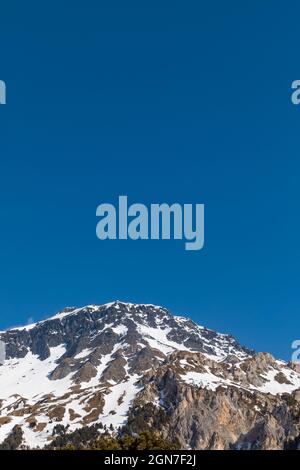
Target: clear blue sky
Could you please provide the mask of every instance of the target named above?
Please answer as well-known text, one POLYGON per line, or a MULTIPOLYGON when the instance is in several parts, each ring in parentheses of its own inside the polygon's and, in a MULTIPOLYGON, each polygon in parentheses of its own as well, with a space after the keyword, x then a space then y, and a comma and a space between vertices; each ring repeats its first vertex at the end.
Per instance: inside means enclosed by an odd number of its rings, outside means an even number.
POLYGON ((2 2, 0 14, 0 79, 5 80, 8 88, 7 105, 0 107, 0 218, 0 328, 26 323, 30 317, 37 321, 65 306, 107 302, 113 299, 165 305, 178 314, 187 314, 201 324, 236 335, 242 343, 260 350, 267 350, 282 358, 289 358, 291 341, 300 337, 300 297, 299 292, 300 108, 290 103, 290 84, 300 77, 299 35, 300 2, 253 1, 177 2, 74 1, 2 2), (119 194, 127 194, 130 202, 155 203, 206 203, 206 243, 204 251, 186 252, 182 241, 99 241, 95 235, 97 204, 116 201, 119 194))

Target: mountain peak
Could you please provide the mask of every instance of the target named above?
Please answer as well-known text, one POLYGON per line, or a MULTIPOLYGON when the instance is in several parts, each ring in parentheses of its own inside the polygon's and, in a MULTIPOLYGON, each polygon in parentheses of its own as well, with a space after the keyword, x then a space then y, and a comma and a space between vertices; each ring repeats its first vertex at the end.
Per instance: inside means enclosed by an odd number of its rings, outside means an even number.
POLYGON ((165 310, 162 306, 160 306, 153 304, 135 303, 124 301, 118 300, 116 300, 102 305, 103 307, 107 307, 107 308, 111 307, 115 307, 117 308, 121 306, 121 307, 130 308, 134 308, 136 309, 140 307, 147 307, 152 308, 158 310, 162 309, 165 310))
MULTIPOLYGON (((198 403, 206 395, 206 400, 211 400, 211 394, 228 393, 227 400, 236 400, 239 396, 243 402, 250 402, 253 396, 265 395, 261 402, 266 404, 267 396, 277 396, 285 393, 292 394, 300 385, 300 374, 284 363, 276 360, 268 354, 257 354, 241 345, 230 335, 222 334, 198 325, 187 317, 173 315, 165 308, 150 304, 136 304, 117 300, 103 305, 89 305, 82 307, 67 307, 48 319, 34 324, 1 332, 0 337, 6 348, 6 360, 0 367, 0 442, 14 425, 23 423, 26 443, 45 444, 52 434, 56 421, 70 425, 70 430, 92 423, 101 423, 118 427, 125 425, 130 416, 130 422, 134 422, 134 410, 149 403, 154 407, 150 415, 172 409, 179 403, 186 407, 193 397, 197 397, 195 409, 191 409, 190 416, 197 415, 198 403)), ((192 438, 185 436, 186 442, 191 442, 192 438)), ((233 403, 233 417, 237 404, 233 403)), ((202 411, 207 414, 207 404, 202 411)))
POLYGON ((103 304, 91 304, 79 307, 77 306, 69 306, 59 311, 55 314, 43 320, 25 325, 8 328, 7 331, 9 330, 28 331, 49 321, 61 319, 78 314, 85 313, 89 313, 113 308, 116 310, 120 309, 128 311, 133 310, 136 312, 140 309, 148 309, 149 313, 158 311, 169 312, 166 308, 152 304, 140 304, 122 301, 120 300, 117 300, 103 304))

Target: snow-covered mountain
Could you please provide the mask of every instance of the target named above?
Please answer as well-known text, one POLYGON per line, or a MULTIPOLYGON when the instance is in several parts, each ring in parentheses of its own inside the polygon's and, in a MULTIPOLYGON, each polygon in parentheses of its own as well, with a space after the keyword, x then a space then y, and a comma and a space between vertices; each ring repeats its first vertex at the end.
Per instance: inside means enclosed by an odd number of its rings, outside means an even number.
POLYGON ((45 321, 1 332, 0 339, 6 344, 6 361, 0 367, 0 443, 17 425, 22 427, 25 445, 42 447, 53 439, 53 429, 59 423, 71 430, 99 422, 111 429, 126 428, 127 432, 137 432, 148 426, 178 440, 183 448, 241 448, 262 447, 268 426, 279 430, 269 447, 279 448, 288 439, 296 438, 300 433, 293 416, 299 408, 300 376, 294 366, 274 359, 270 354, 254 352, 240 345, 232 336, 218 333, 198 325, 185 317, 172 316, 167 309, 153 305, 133 304, 116 301, 105 305, 91 305, 81 308, 67 308, 45 321))

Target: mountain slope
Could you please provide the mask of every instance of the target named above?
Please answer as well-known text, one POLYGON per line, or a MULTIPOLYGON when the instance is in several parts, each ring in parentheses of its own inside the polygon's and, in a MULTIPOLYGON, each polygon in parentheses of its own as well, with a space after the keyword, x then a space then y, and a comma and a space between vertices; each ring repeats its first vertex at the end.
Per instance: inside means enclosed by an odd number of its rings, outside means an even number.
POLYGON ((269 445, 281 449, 288 436, 292 439, 299 434, 297 426, 293 424, 297 411, 297 391, 300 387, 300 375, 286 364, 265 353, 257 354, 243 347, 231 335, 224 335, 197 325, 188 318, 173 316, 164 308, 152 305, 137 305, 118 301, 100 306, 93 305, 82 308, 67 308, 49 319, 29 326, 16 328, 0 333, 0 339, 6 343, 6 361, 0 368, 0 442, 4 439, 17 424, 23 427, 24 443, 32 447, 43 446, 51 441, 54 427, 59 423, 72 429, 98 422, 115 429, 126 426, 129 433, 149 426, 177 439, 183 448, 242 448, 269 445), (267 445, 262 437, 249 437, 249 432, 256 436, 265 436, 271 428, 277 438, 267 445), (273 424, 271 418, 277 409, 278 418, 273 424), (282 422, 282 412, 288 424, 282 422), (281 432, 286 437, 280 441, 281 432), (274 431, 277 426, 281 431, 274 431))

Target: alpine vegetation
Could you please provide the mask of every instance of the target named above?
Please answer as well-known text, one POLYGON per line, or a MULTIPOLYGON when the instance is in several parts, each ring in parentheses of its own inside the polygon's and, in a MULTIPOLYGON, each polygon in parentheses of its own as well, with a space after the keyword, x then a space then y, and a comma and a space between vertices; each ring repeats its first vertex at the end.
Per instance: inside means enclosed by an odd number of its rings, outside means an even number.
POLYGON ((165 203, 159 204, 151 204, 149 209, 144 204, 138 203, 133 204, 128 207, 127 196, 119 196, 119 206, 117 209, 114 205, 107 203, 100 204, 97 208, 96 216, 101 218, 96 227, 96 235, 100 240, 115 239, 125 240, 129 238, 133 240, 148 240, 149 238, 153 240, 169 240, 172 238, 175 240, 185 240, 185 250, 201 250, 204 245, 204 204, 195 204, 194 208, 192 204, 185 204, 183 205, 176 203, 169 205, 165 203))

